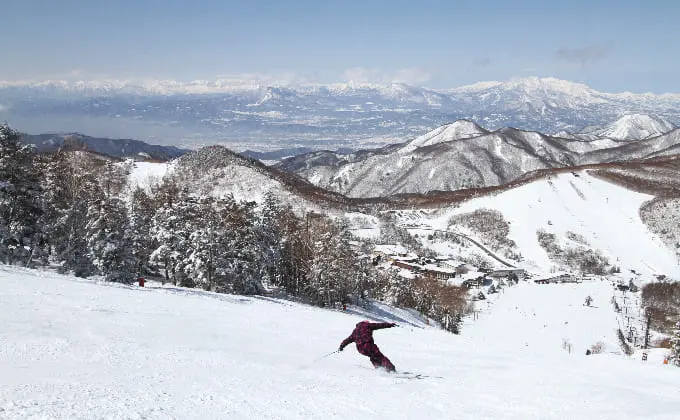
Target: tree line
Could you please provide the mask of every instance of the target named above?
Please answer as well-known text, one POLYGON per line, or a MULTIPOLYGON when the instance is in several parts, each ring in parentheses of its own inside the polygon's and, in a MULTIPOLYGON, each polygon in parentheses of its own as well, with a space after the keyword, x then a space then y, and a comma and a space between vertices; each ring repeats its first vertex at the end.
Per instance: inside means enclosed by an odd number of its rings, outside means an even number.
MULTIPOLYGON (((276 291, 312 304, 329 307, 345 303, 365 304, 372 298, 416 309, 456 333, 463 315, 468 309, 464 291, 427 280, 406 280, 394 270, 376 265, 367 252, 352 242, 349 228, 343 221, 312 213, 299 214, 269 193, 262 203, 239 201, 230 195, 217 197, 194 194, 175 177, 167 176, 148 191, 139 187, 127 192, 128 168, 123 164, 82 151, 36 154, 31 146, 22 143, 18 133, 5 124, 0 126, 0 262, 13 265, 52 267, 61 272, 83 277, 98 275, 109 281, 131 283, 139 276, 154 276, 176 285, 226 293, 255 294, 276 291)), ((393 228, 384 230, 389 234, 410 239, 393 228)))

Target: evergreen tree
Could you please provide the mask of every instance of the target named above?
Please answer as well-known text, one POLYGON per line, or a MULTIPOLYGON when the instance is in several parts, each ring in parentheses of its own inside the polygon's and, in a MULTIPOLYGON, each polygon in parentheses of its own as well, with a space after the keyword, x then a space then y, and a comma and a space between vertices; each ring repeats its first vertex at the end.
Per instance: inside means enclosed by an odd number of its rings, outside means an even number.
POLYGON ((151 197, 142 189, 138 187, 132 192, 129 206, 130 230, 129 234, 131 243, 131 250, 133 256, 137 262, 136 272, 141 275, 149 274, 151 270, 148 265, 151 253, 158 246, 151 234, 151 226, 156 209, 155 204, 151 197))
POLYGON ((296 216, 291 207, 281 207, 276 220, 277 228, 279 233, 280 249, 280 261, 277 268, 278 275, 274 277, 276 285, 283 288, 287 292, 294 296, 300 296, 307 287, 308 281, 310 248, 307 236, 300 233, 305 231, 302 220, 296 216))
POLYGON ((26 265, 30 265, 34 249, 41 241, 41 234, 38 223, 42 209, 40 198, 41 193, 39 168, 35 163, 35 156, 32 146, 23 144, 18 133, 5 124, 0 124, 0 259, 9 264, 20 262, 26 265))
MULTIPOLYGON (((163 269, 166 280, 171 280, 175 286, 179 283, 184 285, 185 278, 181 269, 181 259, 187 254, 189 233, 187 229, 191 206, 188 190, 180 188, 174 179, 167 179, 156 189, 157 197, 157 209, 151 220, 150 237, 156 247, 150 254, 150 262, 159 266, 163 269)), ((194 284, 185 284, 191 286, 194 284)))
POLYGON ((220 237, 223 233, 218 224, 218 218, 215 212, 216 208, 215 201, 211 196, 200 200, 189 199, 190 211, 184 215, 190 214, 190 219, 200 223, 194 223, 188 230, 187 253, 184 258, 183 265, 183 271, 194 284, 208 290, 216 290, 217 280, 217 265, 216 258, 227 250, 220 248, 220 237))
POLYGON ((72 272, 77 276, 89 276, 97 271, 89 256, 85 227, 88 223, 88 211, 92 208, 97 208, 105 197, 99 182, 99 167, 96 162, 81 154, 59 152, 46 157, 43 163, 45 174, 43 180, 45 186, 44 207, 42 222, 45 227, 48 257, 60 266, 61 272, 72 272))
POLYGON ((356 256, 351 249, 349 243, 349 232, 345 226, 328 220, 321 219, 316 222, 311 247, 312 253, 310 263, 308 289, 307 295, 315 304, 331 306, 336 302, 346 303, 357 282, 358 263, 356 256))
POLYGON ((107 280, 126 283, 134 282, 137 264, 132 252, 132 242, 129 232, 130 228, 125 205, 119 198, 110 197, 105 199, 98 205, 91 205, 88 210, 88 223, 86 227, 88 254, 93 264, 99 272, 105 275, 107 280))
POLYGON ((215 213, 221 229, 219 239, 220 249, 225 250, 219 253, 219 257, 217 261, 220 271, 222 283, 226 283, 234 293, 245 294, 253 294, 260 293, 264 290, 261 280, 261 267, 259 263, 257 243, 255 232, 255 224, 254 203, 238 203, 230 196, 218 201, 215 213))
POLYGON ((255 227, 255 238, 258 251, 256 256, 260 267, 260 276, 264 284, 278 284, 283 274, 283 267, 284 243, 283 230, 281 224, 283 210, 279 201, 271 192, 267 192, 255 227))

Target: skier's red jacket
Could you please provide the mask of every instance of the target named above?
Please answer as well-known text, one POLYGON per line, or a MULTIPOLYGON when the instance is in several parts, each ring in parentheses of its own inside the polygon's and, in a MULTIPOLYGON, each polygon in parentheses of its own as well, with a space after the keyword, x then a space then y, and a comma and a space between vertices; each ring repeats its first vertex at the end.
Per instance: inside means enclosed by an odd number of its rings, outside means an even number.
POLYGON ((373 331, 379 329, 395 327, 397 325, 393 323, 372 323, 367 321, 363 321, 358 323, 350 336, 343 340, 340 346, 340 351, 350 343, 355 342, 359 350, 371 348, 371 347, 375 346, 372 334, 373 331))

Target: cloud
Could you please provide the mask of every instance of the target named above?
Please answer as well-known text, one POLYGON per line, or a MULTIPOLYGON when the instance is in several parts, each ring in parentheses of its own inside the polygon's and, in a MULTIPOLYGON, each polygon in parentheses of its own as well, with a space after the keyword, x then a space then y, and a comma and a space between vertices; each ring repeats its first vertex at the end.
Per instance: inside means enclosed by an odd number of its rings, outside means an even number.
POLYGON ((574 64, 577 64, 583 67, 591 65, 607 57, 610 49, 608 46, 598 45, 591 45, 577 48, 560 48, 555 53, 558 59, 574 64))
POLYGON ((414 85, 420 85, 425 83, 431 79, 431 73, 421 68, 410 68, 400 69, 393 71, 386 71, 379 69, 373 69, 361 67, 354 67, 344 71, 343 78, 348 81, 367 83, 379 83, 383 84, 390 83, 402 83, 414 85))
POLYGON ((67 73, 67 74, 69 78, 73 78, 77 79, 82 78, 85 76, 85 71, 82 69, 74 69, 67 73))
POLYGON ((430 73, 423 69, 419 68, 409 68, 397 70, 391 80, 396 83, 403 83, 417 85, 423 84, 430 80, 432 76, 430 73))
POLYGON ((228 74, 215 75, 214 79, 222 83, 238 85, 241 84, 245 85, 254 84, 284 86, 291 86, 303 84, 313 83, 317 80, 317 75, 306 75, 290 72, 285 72, 283 73, 272 74, 252 73, 228 74))
POLYGON ((6 104, 0 103, 0 113, 3 113, 9 111, 10 107, 8 104, 6 104))
POLYGON ((479 58, 474 60, 473 62, 473 66, 482 68, 487 67, 492 63, 491 59, 487 57, 482 57, 484 58, 479 58))

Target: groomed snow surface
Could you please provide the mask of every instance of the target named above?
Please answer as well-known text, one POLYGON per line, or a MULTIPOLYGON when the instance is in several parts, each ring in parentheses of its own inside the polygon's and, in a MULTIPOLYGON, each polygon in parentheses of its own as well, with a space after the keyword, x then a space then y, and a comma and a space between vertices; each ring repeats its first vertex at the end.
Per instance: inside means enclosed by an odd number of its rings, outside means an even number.
POLYGON ((481 302, 479 319, 466 321, 461 337, 424 325, 408 312, 381 307, 371 315, 325 310, 274 299, 223 295, 151 284, 147 288, 109 284, 0 265, 0 417, 13 419, 172 418, 288 419, 329 418, 356 419, 677 419, 680 408, 680 369, 609 353, 615 349, 616 319, 608 303, 613 291, 607 282, 560 285, 521 284, 507 289, 491 303, 481 302), (399 369, 432 376, 422 379, 402 379, 376 370, 350 345, 344 352, 318 359, 337 348, 358 321, 364 318, 397 321, 401 327, 375 332, 376 342, 399 369), (607 353, 585 357, 585 348, 603 340, 607 353), (582 306, 586 295, 592 295, 595 309, 582 306), (561 345, 565 337, 574 345, 570 355, 561 345))

